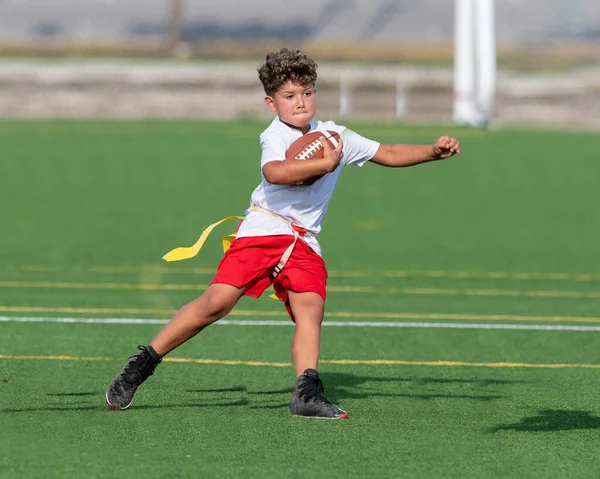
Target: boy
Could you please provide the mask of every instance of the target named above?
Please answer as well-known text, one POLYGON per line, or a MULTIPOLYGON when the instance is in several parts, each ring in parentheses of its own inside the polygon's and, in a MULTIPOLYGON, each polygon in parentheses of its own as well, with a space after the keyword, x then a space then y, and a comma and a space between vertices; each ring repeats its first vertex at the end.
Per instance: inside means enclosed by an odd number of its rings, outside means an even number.
POLYGON ((129 407, 136 389, 149 377, 165 355, 216 321, 228 314, 243 294, 258 298, 266 288, 272 284, 278 297, 282 299, 295 327, 292 343, 292 356, 297 378, 290 405, 291 415, 345 420, 349 415, 326 398, 317 370, 320 344, 320 329, 324 314, 327 273, 316 237, 343 165, 363 166, 367 161, 389 167, 402 167, 448 158, 460 152, 460 144, 454 139, 444 135, 432 145, 385 145, 365 138, 336 123, 315 121, 317 64, 301 52, 284 49, 277 53, 269 53, 257 72, 266 93, 265 104, 277 116, 260 137, 262 152, 261 164, 263 180, 252 194, 251 205, 237 231, 237 237, 222 259, 212 282, 202 295, 181 308, 148 346, 140 346, 138 352, 112 381, 106 394, 106 401, 110 408, 125 409, 129 407), (305 161, 285 158, 287 149, 297 139, 310 131, 337 131, 341 138, 334 150, 322 136, 324 158, 305 161))

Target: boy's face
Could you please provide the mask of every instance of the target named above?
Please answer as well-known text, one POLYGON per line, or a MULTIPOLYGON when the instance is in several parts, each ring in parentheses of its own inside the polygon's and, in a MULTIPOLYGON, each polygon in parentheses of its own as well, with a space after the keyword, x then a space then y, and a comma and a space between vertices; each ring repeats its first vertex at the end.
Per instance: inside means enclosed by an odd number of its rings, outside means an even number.
POLYGON ((300 129, 305 133, 308 131, 310 122, 313 118, 316 112, 316 91, 313 85, 301 85, 288 81, 272 96, 266 96, 265 101, 269 109, 276 113, 282 121, 293 127, 300 129))

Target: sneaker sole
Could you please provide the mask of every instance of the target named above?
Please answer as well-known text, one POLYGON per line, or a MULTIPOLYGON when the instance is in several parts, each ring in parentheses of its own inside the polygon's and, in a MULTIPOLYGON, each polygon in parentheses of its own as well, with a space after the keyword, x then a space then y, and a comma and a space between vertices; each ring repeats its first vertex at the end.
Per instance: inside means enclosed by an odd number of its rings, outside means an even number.
POLYGON ((334 420, 338 420, 349 419, 349 415, 346 413, 338 417, 331 417, 311 416, 307 416, 295 414, 290 414, 294 417, 300 417, 310 419, 315 419, 334 420))
POLYGON ((105 393, 105 399, 107 406, 111 409, 119 411, 123 411, 129 408, 131 404, 131 403, 124 407, 119 407, 112 404, 110 402, 108 398, 108 393, 105 393))

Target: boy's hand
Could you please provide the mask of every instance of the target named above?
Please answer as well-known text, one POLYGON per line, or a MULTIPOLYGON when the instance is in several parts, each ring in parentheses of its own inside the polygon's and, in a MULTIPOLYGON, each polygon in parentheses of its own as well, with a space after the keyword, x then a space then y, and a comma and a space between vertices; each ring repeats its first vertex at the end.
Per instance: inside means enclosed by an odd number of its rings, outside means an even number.
POLYGON ((334 171, 339 165, 343 156, 342 147, 343 149, 343 143, 340 137, 336 149, 331 149, 329 143, 325 137, 320 137, 319 140, 323 146, 323 161, 325 161, 329 164, 330 172, 334 171))
POLYGON ((445 159, 453 156, 456 154, 460 153, 460 143, 455 139, 446 135, 444 135, 437 140, 432 147, 433 155, 435 159, 445 159))

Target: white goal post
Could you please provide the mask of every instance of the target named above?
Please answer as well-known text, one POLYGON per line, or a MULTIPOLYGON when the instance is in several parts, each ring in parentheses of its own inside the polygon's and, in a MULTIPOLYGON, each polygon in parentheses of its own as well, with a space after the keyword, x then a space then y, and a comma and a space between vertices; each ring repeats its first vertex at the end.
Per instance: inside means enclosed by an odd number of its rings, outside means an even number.
POLYGON ((496 77, 496 50, 494 18, 494 0, 455 0, 454 65, 454 94, 453 115, 455 123, 476 126, 488 126, 492 119, 494 104, 496 77))

